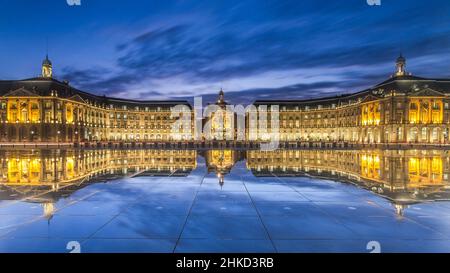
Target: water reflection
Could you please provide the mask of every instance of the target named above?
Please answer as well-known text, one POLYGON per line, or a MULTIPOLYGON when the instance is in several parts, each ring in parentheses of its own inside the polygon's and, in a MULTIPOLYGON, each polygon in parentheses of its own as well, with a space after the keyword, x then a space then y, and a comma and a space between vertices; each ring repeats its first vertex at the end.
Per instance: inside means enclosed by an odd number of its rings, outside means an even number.
POLYGON ((242 159, 241 152, 233 150, 209 150, 202 153, 205 157, 208 172, 213 172, 217 175, 219 182, 220 186, 223 187, 225 179, 225 175, 229 173, 233 167, 236 162, 242 159))
POLYGON ((448 151, 428 150, 290 150, 264 151, 209 150, 203 151, 185 150, 68 150, 0 150, 0 200, 18 200, 41 203, 43 207, 43 214, 50 219, 54 209, 54 202, 60 198, 65 197, 90 184, 125 177, 160 176, 187 176, 197 168, 197 159, 202 156, 205 160, 207 172, 215 174, 220 187, 226 187, 226 177, 238 161, 245 161, 246 167, 255 178, 272 177, 291 177, 306 176, 329 179, 350 183, 369 190, 390 200, 400 216, 406 206, 410 204, 427 201, 450 200, 449 188, 450 158, 448 151))
POLYGON ((62 184, 85 180, 90 180, 97 177, 110 178, 115 176, 148 174, 149 175, 159 175, 163 176, 175 173, 178 175, 186 175, 192 170, 196 168, 196 151, 168 150, 0 150, 0 171, 2 175, 0 178, 0 183, 10 185, 18 185, 41 186, 45 185, 56 187, 62 184))
POLYGON ((318 151, 302 150, 285 150, 272 152, 252 151, 247 151, 247 166, 255 176, 297 176, 306 175, 320 177, 331 178, 341 181, 352 182, 398 201, 419 201, 423 199, 449 199, 448 191, 450 168, 448 151, 425 150, 421 151, 413 150, 382 150, 332 151, 322 150, 318 151))
POLYGON ((187 176, 196 166, 196 151, 165 150, 0 150, 0 200, 18 200, 42 204, 43 215, 50 220, 55 210, 55 202, 90 184, 121 178, 125 176, 187 176))

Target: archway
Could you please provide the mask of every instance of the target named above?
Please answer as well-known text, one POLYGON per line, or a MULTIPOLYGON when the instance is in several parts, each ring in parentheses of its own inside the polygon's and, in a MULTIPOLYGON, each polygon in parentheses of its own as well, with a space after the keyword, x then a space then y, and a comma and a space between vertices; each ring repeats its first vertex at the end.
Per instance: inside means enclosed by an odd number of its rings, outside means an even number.
POLYGON ((68 129, 68 139, 71 143, 73 140, 73 130, 70 126, 68 129))
POLYGON ((35 126, 33 126, 30 131, 30 135, 29 138, 31 142, 35 141, 39 136, 38 134, 37 127, 35 126))
POLYGON ((22 125, 19 129, 19 141, 24 141, 28 138, 27 129, 23 126, 22 125))
POLYGON ((8 133, 8 138, 11 142, 12 141, 16 140, 17 136, 17 131, 15 127, 11 126, 10 128, 9 126, 8 133))

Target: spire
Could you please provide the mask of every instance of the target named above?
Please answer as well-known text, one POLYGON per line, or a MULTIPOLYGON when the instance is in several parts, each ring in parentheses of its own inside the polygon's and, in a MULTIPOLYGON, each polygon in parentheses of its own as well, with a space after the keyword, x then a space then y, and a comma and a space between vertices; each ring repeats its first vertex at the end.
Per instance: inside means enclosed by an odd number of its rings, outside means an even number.
POLYGON ((405 72, 406 64, 406 59, 402 56, 401 52, 400 54, 396 61, 396 71, 394 75, 395 76, 402 76, 406 75, 406 70, 405 72))

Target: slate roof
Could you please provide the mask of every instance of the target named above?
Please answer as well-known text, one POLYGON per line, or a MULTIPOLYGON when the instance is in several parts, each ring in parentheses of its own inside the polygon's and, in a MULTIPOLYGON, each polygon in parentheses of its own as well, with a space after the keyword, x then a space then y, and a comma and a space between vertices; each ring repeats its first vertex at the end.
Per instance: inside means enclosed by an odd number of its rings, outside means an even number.
POLYGON ((321 105, 325 106, 333 104, 339 105, 342 103, 347 103, 350 101, 355 101, 359 99, 363 99, 370 95, 377 97, 382 93, 389 93, 392 91, 408 94, 414 96, 446 96, 450 95, 450 79, 430 79, 409 75, 400 76, 392 77, 370 88, 354 93, 315 99, 295 100, 257 100, 253 103, 256 105, 267 105, 276 104, 290 106, 304 106, 308 105, 310 106, 321 105))
POLYGON ((0 80, 0 97, 5 96, 32 96, 33 94, 37 96, 50 96, 53 91, 57 91, 58 97, 67 98, 77 98, 78 100, 82 99, 84 101, 94 102, 98 104, 109 106, 110 104, 122 106, 125 105, 132 107, 139 106, 159 106, 157 105, 165 106, 186 105, 190 107, 189 101, 181 100, 141 100, 123 99, 105 96, 96 95, 83 91, 73 87, 66 82, 62 82, 52 78, 37 77, 21 80, 0 80))

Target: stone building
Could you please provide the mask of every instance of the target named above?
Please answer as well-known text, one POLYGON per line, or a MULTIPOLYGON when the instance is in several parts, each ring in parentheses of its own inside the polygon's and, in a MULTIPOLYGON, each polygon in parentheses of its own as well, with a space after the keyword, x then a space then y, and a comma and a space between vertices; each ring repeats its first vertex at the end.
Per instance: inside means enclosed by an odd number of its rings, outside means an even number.
POLYGON ((450 79, 427 79, 411 75, 405 72, 406 62, 405 57, 401 56, 396 60, 396 72, 387 80, 370 88, 356 93, 319 99, 299 100, 259 100, 255 102, 255 107, 277 105, 279 109, 279 135, 280 141, 308 141, 368 143, 449 143, 450 113, 450 79))
MULTIPOLYGON (((331 97, 302 100, 258 100, 239 115, 229 113, 222 89, 214 106, 219 110, 209 115, 204 121, 212 121, 206 131, 208 136, 201 136, 202 141, 231 140, 244 140, 258 142, 267 141, 274 132, 279 140, 285 142, 337 142, 360 143, 420 143, 449 144, 450 114, 450 79, 430 79, 414 76, 406 72, 406 59, 401 55, 397 60, 395 73, 387 80, 368 89, 355 93, 331 97), (264 106, 268 108, 267 119, 263 120, 259 114, 264 106), (272 120, 275 115, 279 125, 275 129, 272 120), (273 105, 278 107, 277 113, 270 110, 273 105), (265 122, 267 131, 260 125, 265 122), (244 122, 240 124, 240 117, 244 117, 244 122)), ((53 78, 51 61, 46 57, 42 65, 42 75, 34 79, 0 81, 0 142, 15 142, 74 143, 90 141, 119 142, 154 142, 187 141, 193 140, 194 132, 194 116, 191 105, 186 101, 141 101, 94 95, 74 88, 65 81, 61 82, 53 78), (176 121, 176 128, 184 128, 174 134, 173 128, 176 121), (181 113, 188 115, 186 119, 178 119, 181 113)))
MULTIPOLYGON (((169 141, 174 137, 171 131, 172 125, 177 118, 172 116, 173 107, 180 105, 190 109, 188 101, 140 101, 93 95, 70 86, 67 81, 61 82, 52 77, 52 62, 46 57, 42 65, 42 75, 39 77, 21 80, 0 81, 0 142, 67 142, 71 143, 87 141, 118 141, 122 142, 169 141)), ((191 131, 177 136, 180 140, 190 138, 191 131)))

